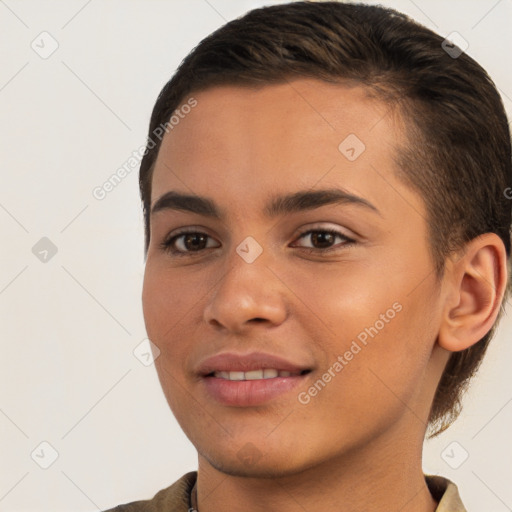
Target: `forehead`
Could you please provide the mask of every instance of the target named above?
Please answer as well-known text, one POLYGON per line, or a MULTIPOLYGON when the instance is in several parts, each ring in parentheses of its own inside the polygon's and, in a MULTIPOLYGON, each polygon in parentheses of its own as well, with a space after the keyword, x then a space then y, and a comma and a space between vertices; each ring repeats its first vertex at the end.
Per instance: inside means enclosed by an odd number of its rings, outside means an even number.
POLYGON ((396 146, 402 142, 401 132, 395 125, 396 117, 386 104, 369 96, 367 89, 361 86, 328 83, 312 79, 298 79, 292 81, 255 88, 244 86, 219 86, 192 94, 197 103, 164 137, 153 175, 152 202, 170 188, 205 195, 220 193, 239 195, 250 191, 253 200, 261 193, 318 187, 343 185, 347 190, 365 192, 369 200, 378 193, 378 188, 387 178, 394 179, 396 146))
POLYGON ((223 141, 222 147, 227 147, 230 143, 242 141, 223 137, 223 133, 237 131, 241 139, 249 133, 259 136, 252 143, 276 141, 271 147, 278 145, 284 150, 288 140, 292 145, 296 140, 321 137, 326 143, 332 142, 337 150, 339 139, 348 129, 364 138, 371 138, 371 133, 381 121, 385 119, 384 127, 374 133, 378 137, 384 133, 391 135, 388 130, 393 118, 391 109, 383 102, 370 95, 370 89, 353 83, 332 83, 311 79, 302 78, 281 83, 257 87, 243 86, 218 86, 193 94, 198 106, 185 116, 180 116, 179 126, 172 126, 173 142, 181 145, 188 139, 189 144, 204 146, 209 141, 216 138, 216 143, 223 141), (188 129, 193 130, 196 137, 193 141, 188 138, 188 129), (214 118, 216 123, 210 124, 214 118))

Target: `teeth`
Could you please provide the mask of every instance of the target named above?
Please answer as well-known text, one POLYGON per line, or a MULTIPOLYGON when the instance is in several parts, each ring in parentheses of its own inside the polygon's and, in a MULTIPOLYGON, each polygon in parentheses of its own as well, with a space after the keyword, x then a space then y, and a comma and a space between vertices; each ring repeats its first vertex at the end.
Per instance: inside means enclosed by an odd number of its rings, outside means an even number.
POLYGON ((244 372, 236 371, 232 371, 234 372, 228 372, 228 376, 229 380, 233 380, 237 381, 241 380, 245 380, 244 376, 244 372))
MULTIPOLYGON (((264 377, 264 370, 252 370, 254 371, 245 372, 245 380, 250 380, 263 379, 264 377)), ((242 372, 242 375, 244 375, 244 372, 242 372)))
POLYGON ((300 375, 300 372, 293 373, 289 371, 279 371, 276 369, 259 369, 245 372, 237 371, 230 371, 232 372, 222 371, 214 372, 213 376, 218 378, 222 378, 228 380, 236 381, 245 380, 254 380, 267 379, 279 377, 288 377, 292 375, 300 375))

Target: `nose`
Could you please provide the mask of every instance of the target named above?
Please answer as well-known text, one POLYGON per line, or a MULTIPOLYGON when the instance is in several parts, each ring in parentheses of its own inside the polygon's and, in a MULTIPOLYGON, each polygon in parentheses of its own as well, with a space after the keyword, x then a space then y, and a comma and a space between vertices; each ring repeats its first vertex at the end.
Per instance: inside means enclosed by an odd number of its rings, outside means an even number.
POLYGON ((217 283, 207 304, 204 311, 204 320, 210 325, 217 329, 224 330, 234 333, 242 333, 258 324, 266 324, 270 326, 276 326, 280 324, 286 319, 287 313, 286 299, 285 295, 286 287, 278 277, 264 262, 265 258, 261 255, 255 262, 247 263, 235 251, 229 262, 229 268, 217 283))

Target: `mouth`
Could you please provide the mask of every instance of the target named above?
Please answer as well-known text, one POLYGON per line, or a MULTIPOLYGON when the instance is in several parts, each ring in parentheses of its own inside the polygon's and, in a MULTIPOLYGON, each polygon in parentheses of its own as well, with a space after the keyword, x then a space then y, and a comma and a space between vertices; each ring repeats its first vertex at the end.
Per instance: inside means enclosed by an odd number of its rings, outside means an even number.
POLYGON ((207 398, 225 406, 240 407, 246 407, 262 405, 278 398, 285 399, 295 389, 305 383, 313 369, 312 365, 295 363, 281 356, 273 354, 260 352, 254 352, 243 354, 231 352, 224 352, 215 355, 201 362, 196 370, 207 398))
POLYGON ((300 387, 306 389, 308 376, 313 371, 309 369, 294 372, 287 370, 266 368, 246 372, 240 371, 215 371, 203 376, 201 380, 208 399, 216 402, 221 405, 226 406, 242 408, 261 406, 278 399, 295 401, 297 397, 289 398, 290 394, 294 391, 296 396, 300 391, 300 387))
POLYGON ((313 370, 307 369, 297 371, 281 370, 273 368, 265 368, 263 369, 259 369, 248 371, 215 371, 203 376, 206 378, 212 377, 232 381, 248 381, 295 377, 305 375, 311 372, 313 370))

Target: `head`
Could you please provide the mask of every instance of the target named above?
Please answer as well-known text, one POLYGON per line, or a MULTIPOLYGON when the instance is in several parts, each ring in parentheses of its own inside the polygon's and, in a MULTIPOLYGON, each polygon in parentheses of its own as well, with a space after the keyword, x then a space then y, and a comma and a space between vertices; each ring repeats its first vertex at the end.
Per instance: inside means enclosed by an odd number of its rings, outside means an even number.
MULTIPOLYGON (((462 394, 481 361, 504 307, 510 247, 511 203, 504 192, 512 185, 510 134, 501 98, 487 73, 465 53, 454 59, 442 49, 443 38, 392 9, 334 2, 298 2, 254 10, 213 32, 188 55, 158 97, 150 122, 148 148, 141 165, 140 186, 145 218, 147 260, 143 299, 148 335, 162 352, 156 363, 163 389, 178 420, 195 445, 201 445, 199 423, 221 431, 226 420, 233 428, 226 437, 246 444, 270 435, 264 420, 279 412, 286 432, 287 405, 241 411, 201 403, 195 414, 185 410, 185 401, 203 401, 200 381, 193 375, 198 361, 226 348, 243 350, 245 346, 282 353, 294 349, 292 358, 311 364, 312 376, 303 390, 311 403, 294 402, 294 418, 304 423, 303 437, 322 429, 323 414, 339 406, 347 450, 402 421, 429 424, 431 436, 443 431, 459 414, 462 394), (343 252, 325 259, 291 259, 283 244, 297 239, 296 228, 324 220, 339 220, 343 252), (264 217, 264 207, 278 196, 343 188, 352 199, 344 199, 342 213, 328 207, 335 201, 309 197, 323 206, 284 216, 264 217), (218 219, 206 213, 212 205, 201 204, 203 213, 189 214, 180 210, 151 212, 157 200, 170 190, 210 198, 225 215, 218 219), (202 227, 192 231, 210 236, 202 255, 173 257, 169 251, 169 234, 184 225, 202 227), (235 249, 249 235, 263 251, 252 263, 244 262, 235 249), (362 418, 370 418, 370 427, 356 439, 347 435, 362 418), (331 375, 324 390, 308 391, 327 371, 331 375), (335 368, 336 354, 346 354, 351 360, 335 368), (386 395, 376 406, 370 397, 386 395)), ((311 454, 323 451, 310 440, 311 454)), ((276 436, 277 447, 289 444, 276 436)))

